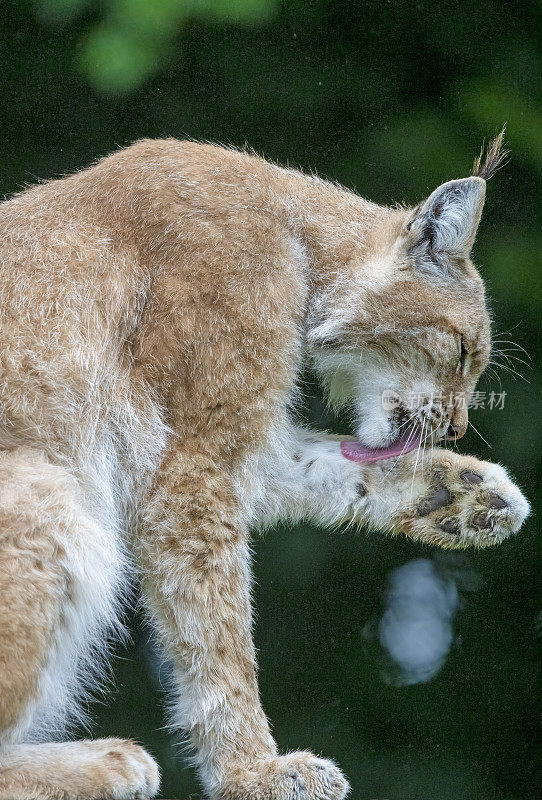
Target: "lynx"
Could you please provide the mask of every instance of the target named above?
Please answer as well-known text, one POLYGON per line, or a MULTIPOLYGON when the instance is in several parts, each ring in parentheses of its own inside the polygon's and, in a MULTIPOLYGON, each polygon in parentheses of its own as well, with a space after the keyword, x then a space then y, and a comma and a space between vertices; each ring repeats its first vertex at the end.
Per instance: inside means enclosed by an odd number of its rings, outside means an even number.
POLYGON ((76 174, 27 189, 1 205, 0 338, 0 799, 95 800, 151 797, 158 792, 158 767, 141 746, 121 739, 59 741, 68 725, 81 720, 81 700, 100 676, 109 641, 122 630, 122 611, 131 581, 138 580, 145 608, 173 665, 173 724, 190 739, 205 794, 214 800, 341 800, 349 787, 335 763, 303 751, 280 756, 259 701, 251 629, 249 532, 283 520, 308 520, 327 527, 350 521, 447 548, 493 546, 519 530, 529 511, 527 502, 502 467, 436 445, 461 437, 467 426, 467 401, 490 357, 491 335, 483 282, 469 258, 484 202, 486 180, 502 159, 498 138, 468 178, 445 182, 416 208, 383 208, 331 183, 271 164, 254 155, 213 145, 172 140, 142 140, 76 174), (333 406, 349 405, 357 421, 356 439, 338 439, 294 422, 298 372, 307 364, 320 376, 333 406))

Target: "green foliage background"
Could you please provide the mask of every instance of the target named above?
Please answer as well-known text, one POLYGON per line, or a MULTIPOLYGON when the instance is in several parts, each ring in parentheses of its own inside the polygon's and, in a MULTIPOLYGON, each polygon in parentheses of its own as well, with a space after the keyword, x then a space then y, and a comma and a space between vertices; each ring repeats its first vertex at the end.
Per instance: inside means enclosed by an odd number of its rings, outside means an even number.
MULTIPOLYGON (((533 502, 534 514, 519 537, 496 550, 470 554, 471 563, 483 574, 486 586, 469 596, 456 627, 460 639, 439 676, 426 685, 395 689, 382 683, 375 654, 362 643, 361 629, 379 609, 387 571, 403 562, 432 552, 428 548, 374 534, 328 533, 308 527, 282 528, 255 542, 257 637, 263 699, 281 749, 310 748, 336 758, 351 778, 354 800, 533 800, 541 792, 538 616, 541 610, 539 521, 541 441, 540 417, 542 282, 542 205, 539 198, 542 167, 542 5, 539 0, 465 2, 312 0, 6 0, 1 5, 2 192, 9 193, 26 184, 73 170, 138 137, 185 136, 253 147, 265 156, 334 178, 378 202, 417 202, 441 181, 466 175, 482 141, 506 124, 510 162, 491 182, 475 256, 489 287, 496 329, 529 350, 531 366, 520 365, 528 383, 508 372, 501 374, 507 395, 504 411, 474 411, 471 418, 491 448, 470 431, 459 448, 508 465, 533 502)), ((164 770, 163 796, 184 798, 198 792, 197 782, 164 729, 163 698, 141 623, 134 619, 134 646, 117 654, 115 688, 106 701, 96 707, 93 733, 136 737, 157 755, 164 770)), ((307 417, 344 432, 344 423, 328 419, 315 386, 308 383, 307 417)))

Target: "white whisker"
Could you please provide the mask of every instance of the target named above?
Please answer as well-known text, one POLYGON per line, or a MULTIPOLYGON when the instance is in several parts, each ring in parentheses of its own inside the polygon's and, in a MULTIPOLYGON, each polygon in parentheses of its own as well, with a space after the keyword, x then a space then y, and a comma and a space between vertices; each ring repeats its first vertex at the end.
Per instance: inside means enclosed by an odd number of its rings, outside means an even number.
POLYGON ((482 377, 487 379, 492 377, 497 379, 499 384, 499 391, 502 392, 502 383, 501 378, 498 372, 492 366, 488 366, 484 372, 482 377))
POLYGON ((404 422, 397 428, 397 432, 398 432, 412 420, 417 414, 418 413, 416 409, 413 414, 404 422))
POLYGON ((509 372, 515 375, 525 381, 525 382, 530 383, 530 381, 518 372, 506 364, 501 363, 493 361, 490 361, 490 365, 491 364, 509 372))
POLYGON ((392 466, 389 470, 384 477, 384 481, 393 470, 399 461, 399 460, 404 453, 406 448, 407 448, 416 432, 416 428, 413 428, 410 433, 401 451, 397 457, 396 457, 394 462, 392 466))
POLYGON ((491 344, 508 344, 513 345, 513 349, 519 350, 523 352, 529 359, 530 357, 529 353, 522 346, 511 340, 498 339, 494 339, 491 344))
POLYGON ((492 447, 473 424, 470 420, 469 424, 478 435, 491 450, 492 448, 492 447))
POLYGON ((427 435, 423 435, 424 431, 423 430, 421 439, 422 451, 422 460, 421 462, 422 474, 423 476, 423 471, 425 451, 425 444, 427 440, 432 438, 435 432, 429 425, 429 422, 425 421, 424 424, 424 429, 427 423, 427 435))
MULTIPOLYGON (((410 501, 412 501, 413 492, 415 476, 419 458, 421 445, 421 438, 417 449, 417 451, 416 460, 414 468, 411 486, 410 501)), ((424 427, 425 425, 425 421, 424 423, 424 427)))
MULTIPOLYGON (((491 355, 500 356, 505 359, 506 363, 513 362, 524 365, 526 368, 531 369, 532 365, 527 361, 517 356, 511 355, 502 351, 497 351, 491 355)), ((500 364, 501 362, 495 360, 491 363, 496 363, 500 364)))

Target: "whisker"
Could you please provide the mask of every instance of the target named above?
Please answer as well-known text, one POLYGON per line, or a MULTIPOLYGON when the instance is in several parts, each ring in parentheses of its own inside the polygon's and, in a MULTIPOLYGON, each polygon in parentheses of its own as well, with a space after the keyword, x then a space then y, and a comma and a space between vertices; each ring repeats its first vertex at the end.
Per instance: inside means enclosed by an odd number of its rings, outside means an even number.
POLYGON ((469 424, 489 448, 492 449, 492 447, 473 424, 472 421, 469 421, 469 424))
POLYGON ((500 348, 492 348, 492 352, 497 353, 515 353, 520 352, 524 354, 529 360, 533 360, 530 355, 524 348, 511 347, 505 348, 498 347, 500 348))
POLYGON ((438 442, 443 441, 445 447, 446 445, 446 439, 438 440, 435 439, 435 436, 432 440, 431 445, 431 465, 433 462, 433 458, 435 446, 435 443, 438 442))
POLYGON ((497 379, 499 384, 499 391, 502 392, 502 382, 499 373, 492 367, 487 367, 486 370, 481 377, 488 380, 490 387, 491 385, 491 379, 497 379))
POLYGON ((500 379, 500 376, 497 370, 495 369, 494 365, 490 362, 486 368, 485 373, 484 371, 483 375, 487 375, 487 374, 491 375, 496 378, 500 379))
POLYGON ((523 323, 519 322, 517 324, 508 329, 504 331, 498 332, 494 335, 497 336, 502 336, 509 335, 515 330, 523 323))
POLYGON ((415 428, 410 433, 401 451, 395 459, 393 465, 389 470, 384 477, 384 480, 390 474, 397 464, 412 440, 415 434, 415 428))
POLYGON ((515 375, 523 380, 527 383, 530 383, 530 381, 518 372, 512 368, 508 365, 497 362, 489 362, 492 364, 515 375))
POLYGON ((428 427, 428 431, 427 435, 423 439, 422 444, 424 444, 427 440, 428 438, 432 436, 435 432, 433 429, 429 429, 429 426, 427 422, 428 427))
POLYGON ((422 477, 424 474, 424 459, 426 452, 426 444, 427 438, 431 436, 431 430, 429 430, 429 432, 427 436, 423 439, 422 444, 422 464, 421 462, 422 477))
POLYGON ((410 417, 397 428, 397 432, 399 431, 413 419, 417 414, 417 412, 418 414, 417 409, 410 417))
MULTIPOLYGON (((421 438, 420 441, 418 445, 416 459, 413 474, 411 485, 410 501, 412 501, 414 483, 418 462, 420 453, 421 443, 421 438)), ((425 422, 423 424, 425 427, 425 422)))
POLYGON ((530 358, 529 353, 522 346, 515 342, 511 340, 499 339, 493 339, 491 344, 508 344, 513 345, 513 349, 520 350, 526 355, 530 358))
POLYGON ((427 420, 424 420, 422 424, 422 429, 420 439, 419 448, 421 457, 421 461, 422 473, 423 471, 423 452, 424 450, 423 445, 425 440, 425 436, 426 426, 428 424, 427 420))
MULTIPOLYGON (((428 429, 428 433, 422 441, 422 459, 421 463, 422 477, 424 473, 424 459, 426 447, 425 446, 426 441, 430 438, 432 443, 432 439, 434 433, 433 429, 429 427, 429 423, 427 423, 428 429)), ((431 445, 431 451, 432 449, 432 444, 431 445)), ((423 432, 422 435, 423 437, 423 432)))
POLYGON ((506 359, 506 362, 500 361, 494 361, 492 366, 496 366, 499 368, 504 368, 508 367, 510 369, 517 367, 518 371, 523 368, 526 369, 532 369, 531 365, 524 361, 520 359, 506 359))
POLYGON ((384 477, 384 481, 393 470, 399 461, 399 460, 404 453, 406 448, 407 448, 416 432, 416 428, 413 428, 408 436, 403 448, 399 454, 396 458, 392 466, 389 470, 384 477))
POLYGON ((514 355, 509 355, 507 351, 501 350, 497 350, 491 355, 497 356, 501 356, 507 361, 515 361, 519 363, 524 364, 526 367, 531 368, 531 364, 526 360, 514 355))

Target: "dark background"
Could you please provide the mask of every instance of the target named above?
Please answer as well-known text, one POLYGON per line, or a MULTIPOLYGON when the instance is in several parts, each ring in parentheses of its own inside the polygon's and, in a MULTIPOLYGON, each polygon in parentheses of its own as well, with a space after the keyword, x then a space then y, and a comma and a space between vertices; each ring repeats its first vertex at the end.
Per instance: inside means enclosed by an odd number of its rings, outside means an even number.
MULTIPOLYGON (((542 167, 542 6, 540 2, 381 2, 276 0, 5 0, 1 5, 1 190, 7 194, 29 183, 74 170, 139 137, 184 136, 252 147, 269 158, 334 178, 378 203, 417 202, 443 181, 467 175, 482 142, 506 124, 510 161, 492 180, 474 256, 488 285, 496 332, 527 349, 529 363, 508 362, 527 379, 505 370, 500 375, 507 398, 503 410, 476 410, 470 416, 488 445, 471 430, 458 448, 507 465, 533 503, 533 514, 520 536, 494 550, 468 553, 469 563, 483 578, 483 587, 467 595, 455 624, 456 642, 442 671, 429 683, 395 688, 381 680, 379 644, 361 634, 380 611, 389 570, 418 556, 431 558, 431 548, 363 531, 331 533, 309 527, 281 528, 255 540, 257 631, 263 702, 281 749, 309 748, 337 759, 352 782, 354 800, 534 800, 540 791, 540 653, 537 620, 541 611, 539 514, 541 429, 539 419, 542 294, 542 206, 538 197, 542 167)), ((163 770, 163 797, 198 795, 197 781, 164 727, 162 678, 141 623, 133 619, 134 645, 117 651, 114 691, 94 708, 93 735, 133 736, 158 756, 163 770)), ((329 419, 315 386, 308 382, 306 415, 318 424, 346 432, 345 424, 329 419)), ((500 391, 498 379, 482 380, 479 389, 500 391)))

